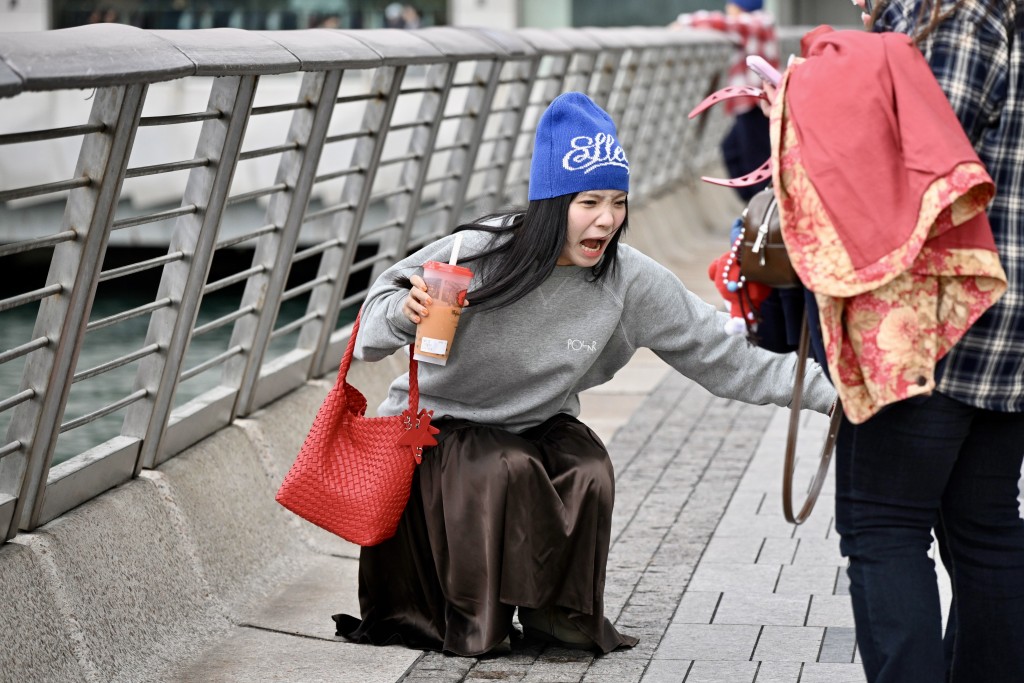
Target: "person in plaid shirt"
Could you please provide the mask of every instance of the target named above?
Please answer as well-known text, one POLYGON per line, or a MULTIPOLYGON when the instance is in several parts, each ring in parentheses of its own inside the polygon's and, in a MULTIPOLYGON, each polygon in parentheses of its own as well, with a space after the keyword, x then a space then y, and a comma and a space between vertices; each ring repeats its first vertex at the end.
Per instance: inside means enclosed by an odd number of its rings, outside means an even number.
MULTIPOLYGON (((748 55, 759 55, 775 67, 779 66, 779 53, 774 18, 762 9, 763 0, 730 0, 723 11, 702 11, 680 14, 670 27, 675 29, 690 28, 715 30, 726 35, 736 44, 736 50, 728 71, 728 86, 761 86, 756 75, 747 68, 745 60, 748 55)), ((735 116, 735 121, 721 145, 723 160, 730 177, 740 177, 758 168, 771 154, 768 121, 754 99, 737 98, 725 101, 727 112, 735 116)), ((735 188, 745 202, 768 183, 762 183, 754 186, 735 188)))
POLYGON ((836 451, 836 522, 842 553, 849 558, 848 571, 859 652, 869 681, 1024 682, 1024 528, 1019 505, 1021 469, 1024 456, 1024 76, 1024 16, 1018 0, 881 0, 862 17, 874 32, 898 32, 914 37, 997 189, 987 215, 1010 287, 941 361, 936 392, 895 403, 860 425, 842 424, 836 451), (953 596, 943 637, 939 593, 930 548, 934 532, 942 560, 951 578, 953 596))

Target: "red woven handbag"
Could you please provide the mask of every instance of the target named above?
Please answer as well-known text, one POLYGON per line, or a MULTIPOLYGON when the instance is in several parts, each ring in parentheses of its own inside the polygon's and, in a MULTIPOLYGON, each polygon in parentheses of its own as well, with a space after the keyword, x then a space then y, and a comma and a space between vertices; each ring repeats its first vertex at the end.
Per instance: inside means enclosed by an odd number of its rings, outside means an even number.
POLYGON ((357 315, 336 381, 320 408, 302 447, 276 495, 276 501, 294 513, 324 529, 361 546, 375 545, 393 536, 410 495, 414 469, 421 459, 423 447, 437 443, 433 437, 439 430, 429 425, 433 411, 418 410, 419 393, 416 362, 410 349, 409 378, 409 408, 399 416, 365 417, 366 397, 346 380, 360 321, 357 315))

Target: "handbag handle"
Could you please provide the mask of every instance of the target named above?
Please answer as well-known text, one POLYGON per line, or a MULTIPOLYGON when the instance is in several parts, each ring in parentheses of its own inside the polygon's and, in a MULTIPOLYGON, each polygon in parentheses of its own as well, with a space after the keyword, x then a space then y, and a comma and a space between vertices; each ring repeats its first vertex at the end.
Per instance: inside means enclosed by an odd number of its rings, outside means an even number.
POLYGON ((784 516, 788 522, 799 525, 803 523, 811 514, 827 475, 843 413, 841 404, 838 398, 833 410, 825 442, 822 447, 818 468, 810 487, 806 498, 798 514, 793 514, 792 494, 796 444, 799 426, 799 416, 802 399, 805 366, 809 351, 809 327, 807 313, 805 309, 798 350, 798 357, 785 454, 782 492, 784 516))
MULTIPOLYGON (((416 416, 418 412, 419 397, 418 376, 417 368, 418 364, 414 357, 414 344, 409 344, 409 407, 411 416, 416 416)), ((337 382, 344 384, 353 357, 355 342, 359 327, 362 309, 360 308, 354 323, 346 349, 340 364, 337 382)))

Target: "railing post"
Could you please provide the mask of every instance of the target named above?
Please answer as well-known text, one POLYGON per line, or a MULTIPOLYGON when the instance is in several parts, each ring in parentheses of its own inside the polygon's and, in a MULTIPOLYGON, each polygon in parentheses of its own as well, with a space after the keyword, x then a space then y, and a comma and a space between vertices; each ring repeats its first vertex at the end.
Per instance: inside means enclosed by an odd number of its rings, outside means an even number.
POLYGON ((507 194, 506 188, 511 170, 513 157, 516 151, 527 109, 530 103, 530 94, 537 77, 542 56, 536 53, 529 59, 510 63, 515 76, 507 98, 499 103, 505 110, 501 115, 497 140, 493 146, 490 165, 485 175, 483 184, 485 189, 484 197, 477 209, 477 213, 484 214, 492 212, 504 201, 507 194))
POLYGON ((345 243, 325 251, 319 265, 318 276, 332 275, 335 279, 332 285, 319 287, 310 292, 309 309, 322 313, 316 343, 309 344, 314 353, 310 369, 311 376, 319 376, 337 361, 327 359, 331 336, 336 326, 351 268, 359 242, 361 226, 367 209, 390 123, 406 71, 406 66, 383 66, 376 69, 371 86, 371 91, 379 94, 379 99, 367 103, 361 128, 373 134, 357 141, 351 163, 362 171, 345 178, 341 196, 343 201, 355 207, 350 211, 341 212, 334 217, 333 231, 344 237, 345 243))
POLYGON ((277 315, 319 163, 343 75, 341 70, 305 73, 300 92, 300 99, 312 103, 312 108, 297 110, 293 116, 287 141, 298 143, 297 148, 282 155, 275 182, 287 184, 289 191, 277 194, 272 198, 267 212, 267 222, 280 226, 280 230, 261 237, 255 251, 253 265, 263 266, 263 272, 248 278, 240 306, 253 306, 257 314, 239 319, 235 324, 229 345, 241 345, 247 351, 240 358, 232 359, 225 367, 224 382, 240 389, 231 416, 245 415, 254 409, 253 401, 260 372, 277 315))
POLYGON ((631 161, 631 177, 636 179, 631 185, 631 197, 634 201, 641 202, 647 200, 647 189, 649 185, 645 175, 650 172, 646 152, 643 148, 642 135, 645 109, 651 106, 650 97, 651 83, 658 65, 656 59, 661 49, 655 46, 633 47, 633 78, 629 81, 627 98, 622 102, 623 108, 622 116, 614 119, 621 122, 618 128, 620 138, 627 149, 633 150, 631 161))
POLYGON ((481 142, 491 111, 504 62, 500 60, 478 62, 474 71, 473 84, 467 93, 465 107, 468 116, 461 121, 455 135, 456 148, 452 150, 448 165, 448 176, 441 185, 440 196, 445 205, 434 218, 437 233, 452 229, 453 224, 460 221, 467 200, 466 196, 474 165, 477 161, 481 142))
POLYGON ((668 94, 667 82, 671 75, 670 62, 671 51, 667 45, 652 45, 645 50, 648 76, 643 85, 647 87, 641 94, 643 104, 636 116, 635 135, 631 143, 638 151, 641 158, 647 160, 647 164, 636 177, 637 193, 642 201, 649 199, 658 183, 658 177, 663 168, 654 161, 665 148, 664 139, 659 135, 665 128, 667 115, 664 111, 668 94))
MULTIPOLYGON (((379 253, 393 255, 389 262, 377 262, 369 275, 371 284, 392 262, 404 258, 404 253, 422 197, 423 187, 434 151, 439 130, 442 122, 456 69, 457 63, 440 63, 432 65, 428 69, 424 92, 417 115, 417 122, 429 122, 429 124, 418 125, 412 134, 408 151, 412 158, 403 163, 399 184, 405 191, 388 202, 388 222, 396 226, 381 233, 379 253)), ((322 372, 326 372, 326 368, 317 368, 322 372)))
POLYGON ((60 285, 61 292, 40 301, 33 338, 46 337, 51 343, 27 356, 21 389, 35 392, 35 398, 16 407, 8 431, 7 441, 22 443, 20 454, 12 454, 0 460, 0 484, 6 494, 18 489, 18 498, 6 530, 6 538, 12 538, 19 528, 35 529, 44 498, 47 478, 71 384, 70 379, 76 365, 98 283, 98 279, 146 91, 144 83, 125 86, 97 89, 89 123, 103 124, 104 129, 83 137, 75 177, 88 177, 91 184, 70 191, 61 229, 78 232, 78 238, 55 246, 46 285, 60 285))
POLYGON ((186 258, 167 264, 163 270, 156 299, 167 297, 179 304, 175 307, 158 310, 152 314, 145 345, 158 344, 163 351, 141 360, 133 390, 147 390, 148 398, 127 408, 122 435, 142 439, 142 448, 135 467, 135 475, 143 468, 155 467, 160 461, 160 445, 172 408, 182 366, 202 300, 202 293, 213 258, 219 228, 254 99, 258 76, 220 77, 214 81, 207 109, 223 114, 218 118, 204 121, 194 158, 208 159, 208 163, 190 171, 182 201, 183 205, 194 205, 197 211, 178 218, 171 237, 169 252, 181 251, 186 258))
POLYGON ((652 151, 651 178, 650 186, 653 194, 659 193, 674 181, 679 179, 676 175, 675 158, 683 156, 681 144, 683 132, 687 125, 687 114, 691 107, 687 107, 684 84, 686 79, 686 45, 675 44, 665 51, 667 61, 664 71, 662 90, 659 101, 655 103, 655 112, 651 119, 653 124, 649 134, 654 136, 654 147, 652 151))
POLYGON ((537 109, 537 117, 531 121, 529 128, 523 128, 522 123, 524 119, 520 119, 516 138, 523 141, 521 150, 519 144, 514 144, 515 153, 505 178, 506 198, 514 204, 526 205, 528 194, 530 159, 532 155, 533 139, 539 117, 550 102, 563 91, 568 75, 568 68, 572 55, 571 49, 562 41, 555 38, 550 32, 524 28, 520 33, 538 49, 538 59, 526 97, 526 106, 534 105, 537 109), (539 83, 539 100, 533 100, 531 96, 539 83))
POLYGON ((607 108, 615 82, 615 77, 624 53, 624 48, 605 45, 595 60, 594 73, 591 80, 591 95, 602 107, 607 108))
MULTIPOLYGON (((700 116, 700 128, 693 127, 697 134, 692 140, 695 146, 693 155, 695 167, 700 168, 719 161, 718 143, 726 133, 732 120, 723 107, 714 107, 700 116)), ((704 61, 704 92, 699 96, 702 98, 718 89, 726 86, 728 82, 729 44, 701 45, 699 60, 704 61), (707 52, 713 57, 708 59, 707 52)))

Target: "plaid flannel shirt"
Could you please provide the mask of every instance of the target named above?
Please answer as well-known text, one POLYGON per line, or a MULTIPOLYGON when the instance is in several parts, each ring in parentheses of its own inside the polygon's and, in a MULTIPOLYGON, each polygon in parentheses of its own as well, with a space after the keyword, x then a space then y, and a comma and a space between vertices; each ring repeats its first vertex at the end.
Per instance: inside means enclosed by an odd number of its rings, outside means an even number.
MULTIPOLYGON (((988 212, 1000 258, 1009 280, 1008 291, 972 327, 948 355, 939 390, 952 397, 977 407, 1006 412, 1024 412, 1024 90, 1022 17, 1018 17, 1017 0, 967 0, 951 18, 941 23, 920 47, 977 152, 996 185, 996 195, 988 212)), ((914 34, 919 0, 893 0, 876 20, 874 30, 914 34)), ((945 0, 944 7, 952 6, 951 0, 945 0)))
MULTIPOLYGON (((728 69, 728 86, 740 86, 747 85, 758 87, 762 85, 760 78, 747 68, 745 60, 748 55, 760 55, 773 66, 779 67, 779 51, 774 20, 771 14, 761 11, 750 12, 731 16, 719 11, 703 11, 681 14, 676 19, 675 26, 715 30, 726 35, 738 47, 728 69)), ((726 100, 725 105, 729 113, 738 114, 751 109, 757 104, 752 98, 726 100)))

